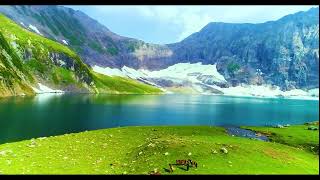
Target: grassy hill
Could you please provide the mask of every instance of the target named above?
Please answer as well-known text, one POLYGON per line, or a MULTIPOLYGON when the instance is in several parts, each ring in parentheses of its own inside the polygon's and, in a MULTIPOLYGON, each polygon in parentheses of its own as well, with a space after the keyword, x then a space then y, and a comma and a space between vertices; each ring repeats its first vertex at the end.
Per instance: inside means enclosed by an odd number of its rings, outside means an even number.
POLYGON ((173 174, 319 174, 319 156, 315 153, 305 149, 296 147, 295 140, 299 139, 300 133, 304 131, 304 142, 319 141, 319 131, 306 130, 306 126, 294 126, 275 130, 274 136, 290 131, 291 141, 286 138, 282 138, 282 142, 275 141, 267 142, 228 135, 224 128, 203 126, 159 126, 157 127, 125 127, 91 131, 52 137, 35 139, 0 145, 0 173, 5 174, 148 174, 154 170, 164 175, 173 174), (198 167, 186 171, 184 166, 175 166, 173 173, 166 172, 170 163, 174 163, 178 159, 192 159, 198 163, 198 167), (222 148, 228 150, 223 152, 222 148))
POLYGON ((161 93, 159 89, 136 81, 118 77, 111 77, 94 73, 91 68, 84 64, 78 55, 67 47, 59 43, 46 38, 38 34, 28 31, 6 17, 0 13, 0 96, 24 95, 31 95, 35 93, 32 87, 37 87, 38 83, 44 84, 52 89, 58 89, 69 92, 100 93, 161 93))

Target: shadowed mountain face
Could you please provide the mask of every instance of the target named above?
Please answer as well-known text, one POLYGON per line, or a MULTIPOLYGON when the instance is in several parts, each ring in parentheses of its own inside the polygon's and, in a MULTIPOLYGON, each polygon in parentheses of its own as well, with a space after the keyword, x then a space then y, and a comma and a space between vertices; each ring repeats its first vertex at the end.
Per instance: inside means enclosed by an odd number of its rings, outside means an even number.
POLYGON ((230 85, 234 86, 241 83, 258 85, 263 84, 271 84, 279 86, 285 90, 296 88, 314 88, 319 86, 319 8, 313 8, 308 11, 286 16, 278 20, 259 24, 210 23, 201 30, 178 43, 165 45, 156 45, 133 39, 120 36, 110 31, 105 27, 82 12, 59 6, 0 6, 1 12, 26 28, 42 34, 42 35, 65 44, 78 53, 87 64, 119 68, 126 66, 136 69, 143 69, 156 70, 163 69, 178 63, 192 63, 201 62, 205 64, 217 64, 217 71, 223 75, 230 85))

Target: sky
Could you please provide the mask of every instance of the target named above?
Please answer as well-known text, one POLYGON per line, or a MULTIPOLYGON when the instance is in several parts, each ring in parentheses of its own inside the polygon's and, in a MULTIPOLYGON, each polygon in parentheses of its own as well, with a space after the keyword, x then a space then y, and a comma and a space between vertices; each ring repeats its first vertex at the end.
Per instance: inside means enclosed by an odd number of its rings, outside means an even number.
POLYGON ((206 25, 211 22, 244 23, 262 23, 268 21, 276 20, 286 15, 298 12, 299 11, 305 11, 315 6, 300 6, 302 5, 286 6, 283 5, 279 6, 242 6, 224 6, 220 5, 216 6, 174 6, 170 5, 156 6, 139 5, 121 6, 110 5, 106 6, 66 6, 76 10, 80 10, 107 27, 108 29, 117 34, 128 37, 139 39, 149 43, 162 44, 166 44, 178 42, 192 34, 201 30, 206 25))

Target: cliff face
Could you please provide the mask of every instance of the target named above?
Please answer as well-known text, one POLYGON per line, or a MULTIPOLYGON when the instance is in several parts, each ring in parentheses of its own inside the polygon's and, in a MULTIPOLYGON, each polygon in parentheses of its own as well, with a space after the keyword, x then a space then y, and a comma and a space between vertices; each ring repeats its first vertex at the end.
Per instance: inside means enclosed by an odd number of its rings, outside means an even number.
POLYGON ((217 69, 226 79, 230 85, 237 85, 241 83, 250 84, 270 84, 279 86, 284 90, 289 90, 293 88, 315 88, 319 85, 319 8, 313 8, 305 12, 300 12, 286 16, 278 20, 259 24, 248 24, 210 23, 200 31, 191 35, 179 43, 164 45, 149 44, 135 39, 119 36, 86 15, 82 12, 59 6, 0 6, 0 11, 24 27, 56 41, 63 43, 79 54, 86 64, 117 68, 125 66, 137 69, 160 70, 178 63, 189 63, 217 64, 217 69))
POLYGON ((174 64, 178 62, 195 62, 200 61, 206 64, 212 64, 217 63, 218 71, 224 75, 228 81, 236 84, 240 83, 255 84, 265 83, 278 85, 284 89, 299 88, 309 88, 318 87, 319 81, 319 8, 313 8, 306 12, 301 12, 291 15, 286 16, 276 21, 259 24, 238 24, 216 23, 210 23, 199 32, 192 35, 181 42, 169 45, 174 54, 168 64, 174 64))

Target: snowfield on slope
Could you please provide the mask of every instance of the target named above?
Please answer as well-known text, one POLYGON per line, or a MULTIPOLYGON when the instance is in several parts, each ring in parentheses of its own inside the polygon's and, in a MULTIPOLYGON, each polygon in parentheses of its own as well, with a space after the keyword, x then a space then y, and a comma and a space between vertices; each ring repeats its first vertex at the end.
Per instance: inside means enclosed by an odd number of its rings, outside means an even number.
POLYGON ((319 88, 308 90, 310 91, 306 91, 299 89, 295 89, 288 91, 281 91, 280 88, 281 87, 268 85, 264 84, 266 85, 259 85, 261 86, 255 85, 242 85, 234 87, 224 88, 217 88, 224 93, 224 95, 237 96, 260 97, 273 98, 279 97, 295 99, 302 99, 319 100, 319 95, 316 94, 315 91, 319 92, 319 88))
POLYGON ((62 41, 65 45, 69 45, 67 41, 63 39, 62 41))
POLYGON ((30 23, 28 27, 37 33, 41 35, 42 35, 38 29, 36 29, 38 28, 32 25, 30 23))
POLYGON ((217 82, 227 82, 223 76, 218 72, 215 65, 204 65, 200 62, 192 64, 188 63, 179 63, 168 67, 168 68, 157 71, 151 71, 142 69, 136 70, 132 68, 124 66, 121 69, 97 66, 97 65, 93 66, 94 71, 102 74, 112 76, 116 76, 129 77, 134 79, 145 78, 162 78, 176 80, 188 80, 194 82, 198 82, 200 81, 196 78, 201 75, 204 76, 210 76, 217 82))
POLYGON ((127 75, 120 70, 115 68, 103 67, 101 67, 96 65, 92 67, 95 72, 109 76, 114 76, 127 77, 127 75))
POLYGON ((38 83, 39 88, 32 87, 34 91, 38 94, 47 93, 64 93, 64 91, 60 90, 54 90, 40 83, 38 83))
MULTIPOLYGON (((221 91, 224 95, 233 96, 237 96, 273 98, 277 98, 282 97, 282 98, 301 99, 319 100, 319 88, 311 89, 306 91, 299 89, 295 89, 288 91, 281 91, 280 87, 276 86, 266 85, 268 84, 260 85, 249 85, 243 84, 238 86, 226 88, 222 88, 216 85, 210 84, 205 84, 203 81, 199 80, 199 77, 208 76, 215 82, 225 83, 226 81, 223 75, 222 75, 217 71, 216 64, 212 65, 203 65, 201 62, 192 64, 190 63, 179 63, 168 67, 168 68, 156 71, 152 71, 141 69, 136 70, 132 68, 124 66, 121 69, 96 66, 98 65, 93 66, 94 71, 105 75, 112 76, 117 76, 126 77, 142 81, 164 89, 166 87, 162 87, 155 82, 152 82, 152 79, 157 79, 170 80, 177 83, 180 83, 184 81, 192 82, 191 86, 199 92, 199 94, 209 94, 205 92, 199 84, 221 91)), ((170 93, 170 90, 165 92, 170 93)))
POLYGON ((217 71, 216 64, 212 65, 204 65, 200 62, 192 64, 188 63, 180 63, 170 66, 167 68, 162 70, 156 71, 141 70, 144 74, 148 74, 151 77, 157 78, 162 77, 172 78, 179 79, 185 79, 189 80, 193 82, 198 82, 197 78, 199 75, 212 76, 216 82, 227 82, 223 76, 217 71))

